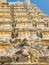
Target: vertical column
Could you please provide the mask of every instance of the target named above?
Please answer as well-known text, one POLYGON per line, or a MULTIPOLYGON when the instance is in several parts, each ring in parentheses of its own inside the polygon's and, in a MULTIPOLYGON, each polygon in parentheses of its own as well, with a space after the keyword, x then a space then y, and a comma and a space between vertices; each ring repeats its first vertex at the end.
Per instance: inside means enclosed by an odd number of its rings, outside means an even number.
POLYGON ((27 4, 30 4, 30 0, 25 0, 26 5, 27 4))
POLYGON ((11 13, 12 25, 13 30, 11 35, 12 39, 16 38, 18 35, 19 34, 15 32, 16 28, 15 30, 16 24, 14 14, 14 5, 11 5, 11 13))

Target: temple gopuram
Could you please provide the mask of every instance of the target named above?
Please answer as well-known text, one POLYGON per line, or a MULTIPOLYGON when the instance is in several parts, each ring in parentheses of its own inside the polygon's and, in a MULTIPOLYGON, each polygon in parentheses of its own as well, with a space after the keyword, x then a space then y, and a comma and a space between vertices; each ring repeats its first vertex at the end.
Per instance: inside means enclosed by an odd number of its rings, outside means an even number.
POLYGON ((19 0, 18 0, 15 2, 8 2, 5 0, 0 0, 0 65, 49 65, 49 16, 48 16, 41 11, 36 5, 31 3, 30 0, 26 0, 23 2, 22 2, 19 0))

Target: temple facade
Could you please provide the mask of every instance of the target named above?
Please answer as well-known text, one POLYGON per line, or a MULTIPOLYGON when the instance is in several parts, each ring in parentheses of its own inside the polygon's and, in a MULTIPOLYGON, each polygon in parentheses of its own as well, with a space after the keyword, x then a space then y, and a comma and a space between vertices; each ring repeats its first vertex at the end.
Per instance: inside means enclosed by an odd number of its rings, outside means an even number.
POLYGON ((19 0, 16 2, 8 2, 5 0, 1 0, 0 3, 0 62, 18 62, 16 63, 20 62, 18 63, 22 62, 23 64, 23 62, 30 63, 34 63, 35 61, 35 65, 49 65, 48 62, 49 64, 49 16, 48 16, 41 11, 36 5, 31 3, 30 0, 25 0, 24 2, 20 2, 20 0, 19 0), (4 60, 5 59, 7 60, 4 60), (11 60, 8 60, 9 59, 11 60))

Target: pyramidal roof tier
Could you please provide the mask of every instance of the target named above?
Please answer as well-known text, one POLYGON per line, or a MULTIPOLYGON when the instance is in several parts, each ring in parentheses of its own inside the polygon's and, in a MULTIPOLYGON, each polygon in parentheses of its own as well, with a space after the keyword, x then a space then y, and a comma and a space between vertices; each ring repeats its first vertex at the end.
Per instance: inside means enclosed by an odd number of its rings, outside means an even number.
MULTIPOLYGON (((30 4, 30 0, 25 0, 26 3, 30 4)), ((19 1, 21 0, 16 0, 19 1)))
POLYGON ((8 2, 5 0, 0 0, 0 2, 8 2))
MULTIPOLYGON (((30 4, 30 0, 25 0, 25 3, 30 4)), ((7 2, 7 0, 0 0, 0 4, 2 2, 7 2)), ((20 2, 20 0, 16 0, 16 2, 20 2)), ((12 3, 12 2, 11 1, 11 3, 12 3)))

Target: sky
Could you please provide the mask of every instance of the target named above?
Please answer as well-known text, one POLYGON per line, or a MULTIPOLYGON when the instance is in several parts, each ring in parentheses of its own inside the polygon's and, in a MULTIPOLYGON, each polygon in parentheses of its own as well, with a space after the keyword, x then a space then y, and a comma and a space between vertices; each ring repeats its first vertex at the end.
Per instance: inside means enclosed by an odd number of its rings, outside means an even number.
MULTIPOLYGON (((29 0, 32 2, 30 3, 36 4, 38 8, 40 8, 43 12, 49 16, 49 0, 29 0)), ((18 0, 6 0, 9 2, 13 2, 18 0)), ((25 0, 21 0, 19 1, 23 1, 25 0)))

